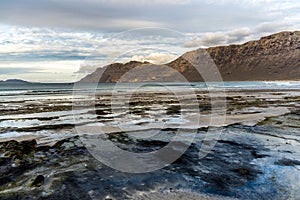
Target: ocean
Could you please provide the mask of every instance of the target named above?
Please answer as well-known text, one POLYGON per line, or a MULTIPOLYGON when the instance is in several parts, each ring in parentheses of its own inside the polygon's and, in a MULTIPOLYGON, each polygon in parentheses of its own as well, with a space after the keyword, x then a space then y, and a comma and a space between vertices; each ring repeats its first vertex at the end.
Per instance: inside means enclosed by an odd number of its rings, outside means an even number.
MULTIPOLYGON (((273 82, 269 81, 264 82, 225 82, 219 83, 215 82, 205 83, 200 82, 198 83, 124 83, 118 84, 118 87, 124 89, 124 90, 138 87, 142 87, 146 90, 156 90, 161 88, 165 86, 172 87, 175 89, 185 88, 200 89, 207 89, 208 87, 212 88, 243 89, 247 90, 248 89, 300 89, 300 82, 296 81, 275 81, 273 82)), ((74 88, 74 84, 70 83, 43 83, 45 84, 15 85, 0 85, 0 96, 28 95, 63 94, 69 94, 73 93, 74 88)), ((96 88, 94 84, 81 84, 83 90, 88 90, 88 89, 108 92, 112 91, 117 84, 113 83, 99 83, 96 88)))

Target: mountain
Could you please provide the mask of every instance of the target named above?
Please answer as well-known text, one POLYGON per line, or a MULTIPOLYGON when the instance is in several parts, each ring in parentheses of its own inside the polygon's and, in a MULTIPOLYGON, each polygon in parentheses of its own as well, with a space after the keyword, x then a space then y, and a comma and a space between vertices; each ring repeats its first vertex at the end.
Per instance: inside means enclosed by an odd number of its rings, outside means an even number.
POLYGON ((176 75, 178 70, 187 80, 192 82, 203 81, 203 79, 196 70, 191 63, 192 60, 196 60, 204 56, 206 51, 218 68, 224 81, 255 81, 264 80, 268 81, 277 80, 300 80, 300 30, 293 32, 282 32, 267 36, 255 41, 251 41, 241 45, 235 45, 211 47, 206 49, 200 49, 188 52, 171 62, 165 65, 169 67, 158 66, 147 62, 141 62, 133 61, 124 64, 120 63, 115 63, 98 69, 91 74, 83 78, 80 82, 149 82, 153 81, 160 82, 180 82, 182 79, 176 75))
POLYGON ((19 79, 7 79, 9 80, 1 81, 0 82, 1 85, 7 84, 5 85, 22 85, 27 84, 31 84, 33 83, 29 82, 19 79))

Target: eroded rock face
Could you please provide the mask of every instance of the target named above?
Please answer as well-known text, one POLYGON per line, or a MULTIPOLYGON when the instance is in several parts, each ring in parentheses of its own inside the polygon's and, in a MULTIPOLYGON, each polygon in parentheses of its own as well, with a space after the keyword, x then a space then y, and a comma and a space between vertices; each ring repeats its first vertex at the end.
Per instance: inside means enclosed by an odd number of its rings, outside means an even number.
POLYGON ((228 81, 232 80, 236 81, 249 80, 300 80, 300 31, 295 32, 284 32, 264 37, 257 41, 248 42, 242 45, 233 45, 221 47, 216 47, 208 48, 207 50, 219 68, 222 75, 223 79, 228 81))
MULTIPOLYGON (((300 80, 300 30, 293 32, 283 32, 264 37, 256 41, 251 41, 241 45, 234 45, 213 47, 205 49, 217 66, 224 81, 245 81, 268 80, 300 80)), ((145 73, 145 69, 149 70, 153 65, 149 63, 144 63, 133 61, 125 64, 115 63, 102 68, 98 68, 95 72, 82 79, 81 82, 108 82, 106 83, 118 82, 123 75, 134 68, 143 68, 144 74, 139 78, 133 77, 120 81, 123 82, 182 82, 174 73, 171 69, 174 69, 179 72, 189 81, 196 82, 203 81, 203 77, 200 76, 188 60, 193 60, 203 53, 204 49, 199 49, 186 53, 177 59, 165 65, 171 68, 168 72, 164 69, 159 71, 153 68, 154 73, 145 73)))

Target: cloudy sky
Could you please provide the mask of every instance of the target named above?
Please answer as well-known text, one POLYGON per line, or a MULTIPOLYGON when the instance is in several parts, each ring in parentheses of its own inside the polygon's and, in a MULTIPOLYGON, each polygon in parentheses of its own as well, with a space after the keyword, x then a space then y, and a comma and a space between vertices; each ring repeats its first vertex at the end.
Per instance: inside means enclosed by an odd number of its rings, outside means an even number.
POLYGON ((242 43, 249 40, 258 39, 262 36, 281 31, 300 29, 300 0, 150 0, 30 0, 10 0, 0 2, 0 79, 19 78, 31 81, 58 82, 75 81, 96 68, 114 62, 125 62, 131 60, 148 61, 156 63, 165 63, 175 58, 185 52, 196 48, 237 43, 242 43))

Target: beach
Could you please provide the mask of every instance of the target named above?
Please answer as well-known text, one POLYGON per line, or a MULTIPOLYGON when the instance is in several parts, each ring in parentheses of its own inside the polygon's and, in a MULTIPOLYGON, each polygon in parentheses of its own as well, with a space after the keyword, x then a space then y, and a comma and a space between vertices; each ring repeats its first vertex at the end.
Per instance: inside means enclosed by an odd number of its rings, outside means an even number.
POLYGON ((0 122, 0 199, 171 199, 300 199, 300 161, 300 82, 231 82, 224 85, 196 83, 192 85, 178 84, 150 84, 142 86, 125 84, 116 88, 114 83, 94 88, 88 87, 63 86, 32 88, 24 88, 18 91, 6 88, 5 92, 0 93, 1 109, 0 122), (132 169, 130 161, 135 162, 134 158, 120 158, 118 153, 114 154, 110 163, 100 162, 95 152, 103 153, 102 143, 97 147, 92 147, 98 140, 109 141, 123 151, 144 154, 162 149, 172 141, 174 145, 168 148, 172 152, 179 152, 177 157, 168 158, 150 154, 149 161, 132 169))

